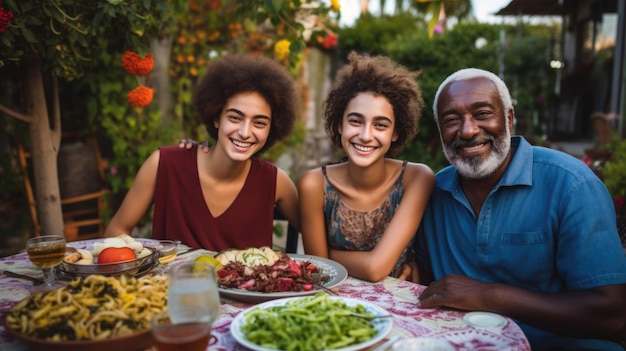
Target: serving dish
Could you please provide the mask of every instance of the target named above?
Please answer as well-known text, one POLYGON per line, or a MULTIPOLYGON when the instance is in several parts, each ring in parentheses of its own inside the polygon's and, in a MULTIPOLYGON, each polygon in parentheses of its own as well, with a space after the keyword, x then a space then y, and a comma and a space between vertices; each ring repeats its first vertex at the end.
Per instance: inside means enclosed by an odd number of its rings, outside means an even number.
MULTIPOLYGON (((371 321, 377 332, 373 337, 366 341, 346 347, 332 350, 333 351, 354 351, 364 349, 375 344, 387 336, 393 326, 393 322, 391 318, 378 318, 371 321)), ((237 342, 249 349, 256 351, 278 351, 276 350, 263 347, 248 340, 244 335, 241 329, 245 322, 247 309, 238 314, 231 323, 230 330, 232 335, 237 342)), ((376 316, 389 315, 389 312, 382 308, 364 300, 335 296, 328 297, 334 300, 339 300, 349 306, 362 305, 369 312, 376 316)), ((282 306, 293 300, 298 298, 296 297, 268 301, 249 308, 257 308, 266 309, 277 306, 282 306)))
MULTIPOLYGON (((218 287, 220 297, 250 303, 258 303, 273 300, 294 297, 313 295, 317 293, 322 289, 318 287, 314 287, 314 289, 309 291, 289 292, 281 292, 267 293, 244 290, 232 288, 226 288, 218 287)), ((311 262, 317 266, 321 274, 329 276, 328 280, 324 281, 321 285, 326 288, 332 288, 343 282, 348 276, 346 268, 338 262, 328 259, 316 256, 295 254, 287 254, 290 258, 296 261, 307 261, 311 262)))
POLYGON ((4 326, 7 332, 14 337, 22 341, 28 345, 32 351, 109 351, 113 350, 118 351, 137 351, 144 350, 152 346, 151 334, 150 330, 145 330, 122 336, 108 339, 96 340, 57 341, 51 341, 30 337, 22 334, 10 328, 5 319, 4 326))
MULTIPOLYGON (((158 241, 149 239, 136 239, 139 241, 151 252, 149 255, 131 260, 120 262, 105 264, 72 264, 64 261, 56 268, 60 275, 70 277, 70 278, 98 274, 108 276, 117 276, 122 274, 126 274, 136 276, 140 276, 152 270, 158 263, 159 251, 154 248, 158 246, 158 241)), ((91 251, 95 242, 74 242, 68 247, 84 249, 91 251)))
POLYGON ((82 265, 69 263, 64 261, 56 268, 63 275, 72 277, 81 276, 86 276, 94 274, 98 274, 108 276, 117 276, 123 274, 127 274, 137 276, 150 270, 155 267, 158 262, 159 252, 154 248, 144 247, 152 252, 149 255, 131 260, 106 264, 86 264, 82 265))

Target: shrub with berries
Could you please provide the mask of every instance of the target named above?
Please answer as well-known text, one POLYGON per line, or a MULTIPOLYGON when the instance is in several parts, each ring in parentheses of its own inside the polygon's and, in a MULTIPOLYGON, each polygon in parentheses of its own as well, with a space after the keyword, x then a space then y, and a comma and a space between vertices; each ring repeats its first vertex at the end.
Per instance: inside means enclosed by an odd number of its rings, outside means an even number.
MULTIPOLYGON (((154 59, 152 54, 145 54, 143 58, 137 53, 127 50, 124 54, 121 60, 121 64, 125 71, 132 75, 143 76, 151 72, 154 66, 154 59)), ((131 105, 137 107, 144 107, 148 105, 152 102, 154 90, 144 85, 140 84, 140 85, 127 94, 128 100, 131 105)))
POLYGON ((131 105, 137 107, 144 107, 150 104, 153 98, 154 91, 150 88, 144 85, 140 85, 128 93, 128 100, 131 105))
POLYGON ((145 75, 151 72, 154 66, 154 59, 152 54, 145 54, 143 58, 138 54, 134 52, 127 50, 123 56, 121 62, 123 67, 129 74, 136 75, 145 75))

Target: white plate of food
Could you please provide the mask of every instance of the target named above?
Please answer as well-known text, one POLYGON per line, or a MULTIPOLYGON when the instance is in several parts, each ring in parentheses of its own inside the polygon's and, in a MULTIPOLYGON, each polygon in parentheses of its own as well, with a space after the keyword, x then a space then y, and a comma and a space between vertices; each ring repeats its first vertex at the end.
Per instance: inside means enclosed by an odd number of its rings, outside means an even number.
MULTIPOLYGON (((273 292, 267 293, 263 292, 251 291, 243 289, 219 287, 218 289, 221 297, 244 302, 255 303, 278 299, 293 297, 297 297, 313 295, 322 290, 319 286, 314 286, 312 290, 289 291, 283 292, 273 292)), ((305 262, 309 262, 315 265, 318 269, 320 274, 326 278, 319 283, 325 288, 332 288, 343 282, 348 276, 346 268, 338 262, 328 259, 310 255, 288 254, 289 258, 295 261, 305 262)))
POLYGON ((328 295, 324 293, 320 293, 313 296, 297 297, 274 300, 265 302, 245 310, 235 317, 230 326, 231 333, 237 342, 249 349, 256 351, 273 351, 285 349, 284 343, 302 343, 298 349, 346 351, 360 350, 373 345, 385 338, 393 327, 393 322, 389 313, 385 309, 363 300, 328 295), (295 324, 293 316, 294 310, 308 314, 301 321, 295 324), (348 311, 378 317, 373 319, 354 316, 345 316, 348 311), (259 339, 267 340, 268 344, 263 344, 259 339), (308 326, 309 323, 315 323, 315 328, 308 326), (267 324, 263 320, 272 319, 267 324), (326 347, 333 344, 338 347, 326 347))

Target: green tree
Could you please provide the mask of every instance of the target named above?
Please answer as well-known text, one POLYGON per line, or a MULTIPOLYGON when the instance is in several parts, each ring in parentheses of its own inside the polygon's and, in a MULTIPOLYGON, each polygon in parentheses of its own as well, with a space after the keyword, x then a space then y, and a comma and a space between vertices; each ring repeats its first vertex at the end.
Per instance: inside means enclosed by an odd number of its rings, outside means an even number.
MULTIPOLYGON (((54 0, 42 2, 38 0, 4 0, 0 5, 4 12, 12 15, 10 22, 0 33, 0 73, 3 78, 11 77, 21 89, 18 97, 10 103, 0 105, 0 113, 28 124, 32 154, 38 211, 43 232, 58 233, 64 232, 56 162, 61 139, 61 109, 59 95, 59 83, 77 80, 97 62, 110 60, 109 50, 116 52, 131 49, 140 53, 148 51, 150 39, 160 39, 170 36, 169 28, 175 28, 193 4, 200 5, 192 0, 110 0, 96 1, 54 0)), ((289 42, 289 50, 284 58, 286 64, 293 66, 298 62, 299 52, 306 46, 303 36, 304 26, 296 20, 297 11, 303 4, 314 2, 310 0, 274 0, 270 1, 248 0, 233 2, 221 0, 208 0, 200 2, 205 10, 213 6, 233 10, 225 12, 227 21, 239 22, 245 18, 285 28, 282 37, 289 42)), ((159 112, 151 112, 146 118, 153 119, 159 112)))
POLYGON ((64 229, 60 201, 60 196, 56 163, 61 135, 61 107, 59 101, 59 79, 73 80, 81 76, 93 56, 98 54, 93 43, 100 37, 113 37, 131 47, 145 47, 144 36, 155 35, 161 27, 167 25, 169 11, 176 11, 175 7, 179 3, 162 0, 150 0, 126 2, 115 0, 95 2, 78 2, 70 0, 60 0, 44 2, 33 0, 4 0, 5 8, 13 14, 11 23, 0 36, 0 64, 4 75, 6 70, 18 70, 16 78, 22 86, 21 103, 12 106, 0 105, 0 112, 28 124, 31 145, 38 210, 42 231, 50 233, 62 233, 64 229))

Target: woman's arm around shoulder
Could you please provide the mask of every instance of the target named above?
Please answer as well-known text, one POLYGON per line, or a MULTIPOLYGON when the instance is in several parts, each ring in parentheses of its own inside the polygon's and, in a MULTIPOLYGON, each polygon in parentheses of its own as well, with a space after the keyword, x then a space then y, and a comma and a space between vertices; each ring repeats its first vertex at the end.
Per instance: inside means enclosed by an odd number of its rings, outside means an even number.
POLYGON ((298 208, 298 194, 295 185, 287 173, 283 169, 277 168, 276 191, 276 205, 288 221, 296 230, 300 231, 300 220, 298 208))
POLYGON ((324 183, 323 174, 321 168, 317 168, 306 172, 300 177, 298 184, 299 200, 299 204, 301 223, 301 228, 304 250, 306 254, 327 258, 329 257, 323 208, 324 204, 324 183))
POLYGON ((133 184, 126 195, 120 207, 107 227, 105 233, 105 237, 116 236, 123 234, 130 234, 133 229, 145 214, 152 203, 154 197, 157 173, 160 156, 160 151, 156 150, 148 157, 139 170, 133 182, 133 184))

